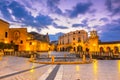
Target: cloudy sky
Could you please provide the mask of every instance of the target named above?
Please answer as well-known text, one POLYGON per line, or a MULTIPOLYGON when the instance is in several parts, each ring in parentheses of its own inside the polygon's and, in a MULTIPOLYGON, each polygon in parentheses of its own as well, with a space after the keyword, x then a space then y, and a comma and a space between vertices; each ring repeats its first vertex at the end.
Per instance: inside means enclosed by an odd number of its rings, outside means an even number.
POLYGON ((40 33, 40 34, 44 34, 48 33, 50 36, 51 41, 53 40, 57 40, 58 36, 62 35, 64 33, 68 33, 68 32, 82 29, 86 30, 88 33, 92 30, 97 30, 101 41, 116 41, 120 40, 120 0, 0 0, 0 19, 2 19, 9 22, 10 23, 10 27, 26 27, 28 30, 28 32, 34 31, 40 33))

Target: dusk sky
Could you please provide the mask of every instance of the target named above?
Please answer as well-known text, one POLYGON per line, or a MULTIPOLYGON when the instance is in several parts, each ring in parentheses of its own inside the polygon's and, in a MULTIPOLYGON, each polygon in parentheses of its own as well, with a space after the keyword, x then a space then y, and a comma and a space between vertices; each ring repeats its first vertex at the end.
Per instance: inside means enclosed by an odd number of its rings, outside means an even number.
POLYGON ((40 34, 44 34, 48 33, 50 36, 50 41, 59 39, 57 38, 64 33, 67 33, 71 31, 79 30, 83 29, 87 31, 88 33, 92 30, 97 30, 101 41, 120 41, 120 0, 0 0, 0 19, 2 19, 10 23, 10 27, 12 28, 25 27, 28 29, 28 32, 34 31, 40 33, 40 34))

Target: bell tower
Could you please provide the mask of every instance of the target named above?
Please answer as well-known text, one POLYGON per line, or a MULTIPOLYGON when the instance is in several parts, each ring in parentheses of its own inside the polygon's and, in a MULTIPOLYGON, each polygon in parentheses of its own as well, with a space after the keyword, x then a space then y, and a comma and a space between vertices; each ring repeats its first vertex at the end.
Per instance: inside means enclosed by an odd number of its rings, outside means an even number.
POLYGON ((99 50, 98 47, 99 37, 97 33, 98 32, 94 30, 90 32, 89 43, 90 47, 90 51, 95 52, 97 52, 99 50))
POLYGON ((97 33, 98 32, 94 30, 90 32, 90 38, 94 38, 98 37, 97 33))

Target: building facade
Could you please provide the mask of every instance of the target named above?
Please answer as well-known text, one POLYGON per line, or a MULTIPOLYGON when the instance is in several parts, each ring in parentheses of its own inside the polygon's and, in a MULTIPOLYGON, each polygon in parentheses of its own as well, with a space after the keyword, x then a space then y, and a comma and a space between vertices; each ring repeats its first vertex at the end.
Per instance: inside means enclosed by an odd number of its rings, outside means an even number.
POLYGON ((14 44, 14 50, 17 51, 48 51, 49 49, 49 38, 48 34, 44 35, 38 34, 39 33, 34 34, 32 34, 27 32, 27 28, 9 28, 9 26, 10 24, 0 19, 0 28, 1 26, 0 33, 0 42, 7 44, 14 44), (37 34, 37 36, 35 35, 37 34))
POLYGON ((94 30, 90 32, 90 36, 88 38, 88 33, 86 31, 82 30, 78 30, 76 31, 70 32, 59 37, 58 44, 58 48, 57 46, 58 51, 69 51, 71 50, 76 52, 80 51, 91 52, 112 52, 117 53, 115 52, 120 52, 120 41, 103 42, 102 43, 99 39, 99 37, 96 30, 95 32, 94 30))
POLYGON ((59 37, 58 44, 58 50, 61 51, 69 51, 71 48, 75 51, 81 50, 80 49, 81 46, 81 49, 85 41, 86 42, 88 39, 88 33, 86 31, 82 30, 77 30, 77 31, 66 33, 68 34, 64 34, 64 35, 59 37))
POLYGON ((8 33, 9 29, 9 23, 6 22, 0 19, 0 29, 1 27, 0 32, 0 42, 2 42, 6 43, 7 42, 9 38, 7 37, 9 37, 8 33))

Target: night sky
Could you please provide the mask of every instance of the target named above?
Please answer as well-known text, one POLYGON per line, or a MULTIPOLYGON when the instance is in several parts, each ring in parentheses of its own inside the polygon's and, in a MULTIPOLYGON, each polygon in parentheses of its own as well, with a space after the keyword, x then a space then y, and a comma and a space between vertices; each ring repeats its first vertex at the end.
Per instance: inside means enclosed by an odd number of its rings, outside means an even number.
POLYGON ((97 30, 101 41, 120 41, 120 0, 0 0, 0 19, 2 19, 9 22, 10 23, 10 27, 14 28, 23 27, 27 27, 28 31, 29 32, 33 31, 37 32, 41 34, 46 34, 47 32, 50 36, 50 40, 57 40, 59 36, 65 33, 67 33, 71 31, 79 30, 83 29, 87 31, 88 33, 92 30, 97 30))

